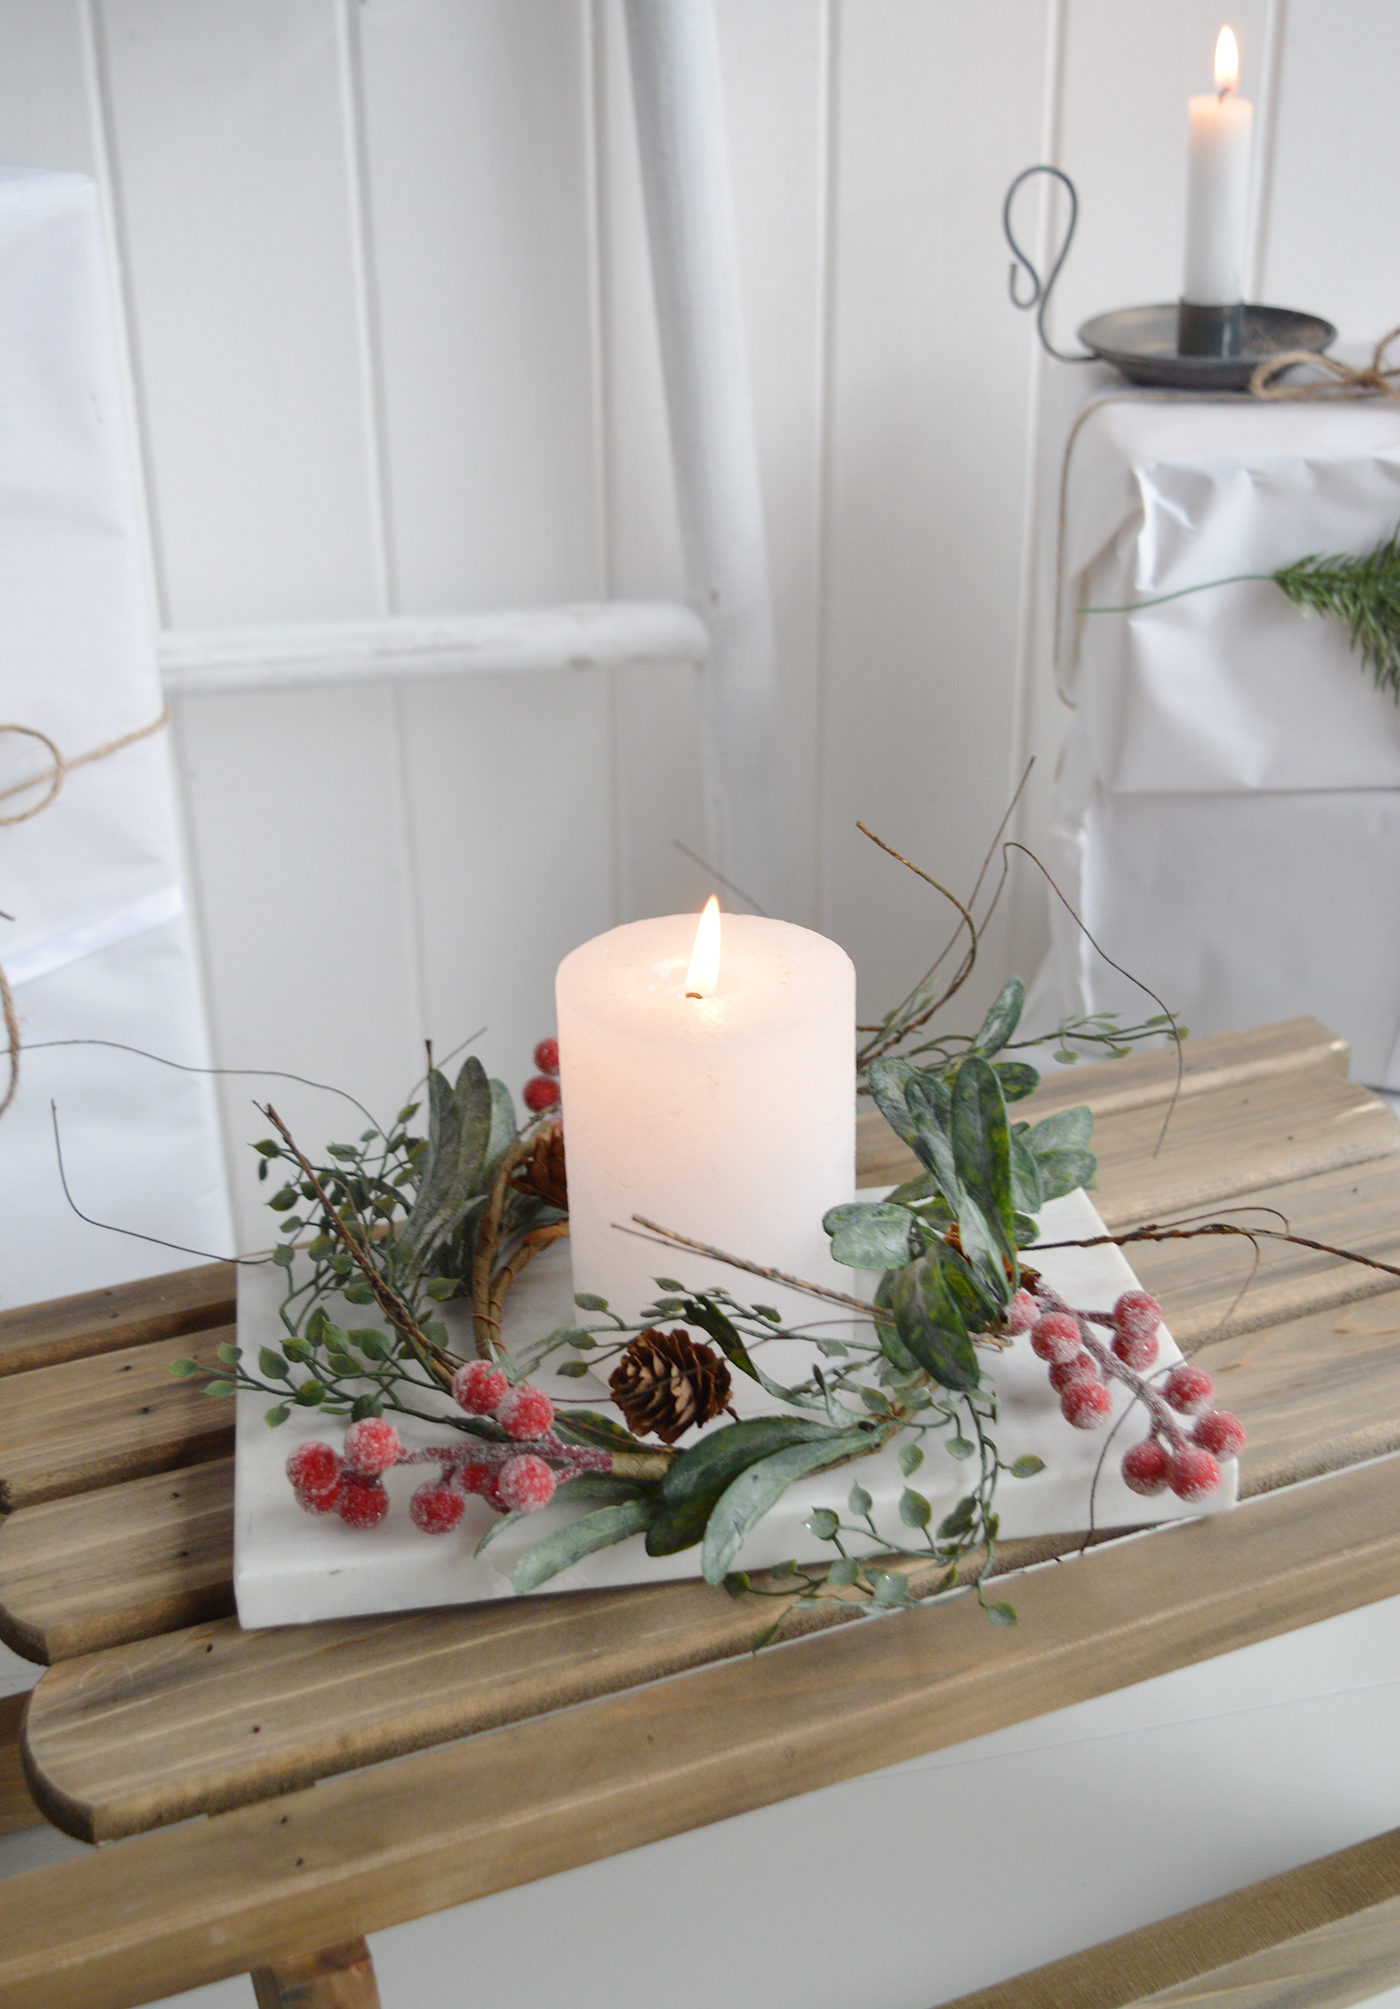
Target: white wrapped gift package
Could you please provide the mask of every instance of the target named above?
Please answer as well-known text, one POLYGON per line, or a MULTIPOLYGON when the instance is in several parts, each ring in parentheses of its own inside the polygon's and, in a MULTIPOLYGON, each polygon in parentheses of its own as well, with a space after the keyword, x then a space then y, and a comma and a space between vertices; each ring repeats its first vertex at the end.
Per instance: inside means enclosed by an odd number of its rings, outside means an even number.
MULTIPOLYGON (((333 1515, 308 1515, 297 1506, 285 1475, 285 1460, 298 1443, 316 1439, 337 1443, 344 1425, 299 1409, 275 1430, 262 1420, 272 1398, 246 1389, 239 1393, 235 1497, 235 1586, 240 1622, 255 1627, 512 1597, 511 1568, 526 1548, 589 1505, 554 1506, 511 1523, 479 1556, 473 1551, 496 1517, 482 1500, 471 1498, 459 1529, 444 1537, 425 1536, 409 1521, 407 1501, 426 1476, 419 1465, 389 1472, 390 1513, 375 1530, 355 1531, 333 1515)), ((1147 1499, 1128 1490, 1118 1469, 1122 1453, 1147 1432, 1140 1411, 1114 1430, 1132 1400, 1115 1381, 1113 1418, 1103 1431, 1079 1431, 1064 1420, 1044 1367, 1022 1335, 1005 1352, 983 1354, 983 1366, 998 1397, 997 1448, 1003 1464, 1029 1453, 1043 1459, 1045 1469, 1030 1479, 999 1478, 996 1503, 1006 1537, 1141 1525, 1228 1509, 1237 1500, 1237 1463, 1225 1461, 1221 1490, 1203 1507, 1186 1505, 1169 1492, 1147 1499)), ((905 1481, 897 1463, 898 1442, 875 1457, 797 1482, 755 1526, 735 1560, 735 1568, 761 1569, 788 1559, 830 1562, 837 1552, 804 1524, 816 1507, 842 1508, 855 1479, 873 1496, 875 1522, 896 1543, 914 1544, 897 1511, 905 1481)), ((567 1242, 559 1242, 527 1268, 507 1303, 506 1344, 519 1346, 575 1319, 567 1242)), ((1108 1246, 1027 1254, 1065 1299, 1080 1308, 1106 1310, 1137 1281, 1120 1250, 1108 1246)), ((543 1586, 545 1593, 699 1576, 699 1549, 650 1558, 639 1536, 585 1558, 543 1586)), ((250 1360, 260 1345, 278 1345, 282 1275, 270 1265, 242 1269, 239 1278, 239 1343, 250 1360)), ((935 1525, 968 1489, 968 1471, 930 1434, 915 1483, 932 1504, 935 1525)), ((1048 1204, 1039 1219, 1045 1241, 1100 1235, 1103 1225, 1086 1194, 1077 1192, 1048 1204)), ((426 1423, 394 1417, 409 1448, 449 1439, 426 1423)), ((542 1373, 531 1378, 555 1396, 577 1402, 588 1384, 542 1373)), ((1164 1326, 1158 1367, 1167 1369, 1182 1357, 1164 1326)), ((347 1306, 331 1314, 352 1324, 364 1315, 347 1306)), ((606 1402, 606 1389, 596 1386, 589 1401, 606 1402)), ((680 1280, 703 1285, 700 1273, 680 1280)))
MULTIPOLYGON (((1393 925, 1394 887, 1400 875, 1400 706, 1374 684, 1340 621, 1303 617, 1267 575, 1312 553, 1362 554, 1400 524, 1400 411, 1393 402, 1263 405, 1125 400, 1092 411, 1074 436, 1065 483, 1057 644, 1061 693, 1074 710, 1058 777, 1052 865, 1066 894, 1106 953, 1163 995, 1198 1035, 1312 1013, 1351 1039, 1359 1079, 1400 1086, 1400 943, 1393 925), (1118 607, 1238 574, 1265 574, 1127 613, 1083 613, 1081 607, 1118 607)), ((1117 1010, 1139 1018, 1154 1008, 1087 947, 1068 915, 1050 902, 1057 1001, 1067 1011, 1117 1010)))

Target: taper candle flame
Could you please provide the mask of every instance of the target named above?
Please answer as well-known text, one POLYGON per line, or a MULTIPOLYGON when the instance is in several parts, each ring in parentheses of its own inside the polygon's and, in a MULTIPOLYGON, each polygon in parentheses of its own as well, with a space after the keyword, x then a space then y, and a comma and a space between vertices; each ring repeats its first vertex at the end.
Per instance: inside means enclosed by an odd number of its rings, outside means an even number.
POLYGON ((706 998, 713 995, 717 986, 720 949, 720 913, 717 898, 711 895, 699 920, 693 953, 686 982, 686 997, 691 998, 706 998))
POLYGON ((1216 47, 1214 65, 1214 76, 1216 92, 1222 96, 1237 91, 1239 76, 1239 52, 1236 38, 1232 29, 1227 25, 1221 28, 1216 47))

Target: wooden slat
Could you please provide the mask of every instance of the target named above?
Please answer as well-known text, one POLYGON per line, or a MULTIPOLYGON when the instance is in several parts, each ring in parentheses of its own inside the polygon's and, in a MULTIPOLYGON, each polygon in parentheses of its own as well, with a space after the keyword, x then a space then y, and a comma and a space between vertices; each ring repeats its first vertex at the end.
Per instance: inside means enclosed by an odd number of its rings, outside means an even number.
MULTIPOLYGON (((1347 1043, 1313 1018, 1302 1018, 1243 1032, 1221 1034, 1188 1041, 1182 1051, 1181 1097, 1186 1098, 1299 1072, 1316 1072, 1345 1077, 1350 1051, 1347 1043)), ((1058 1109, 1086 1102, 1101 1116, 1166 1103, 1177 1086, 1176 1054, 1171 1049, 1132 1053, 1121 1060, 1087 1064, 1046 1075, 1035 1095, 1016 1106, 1017 1118, 1035 1122, 1058 1109)), ((907 1176, 908 1155, 877 1113, 867 1111, 858 1121, 858 1181, 862 1186, 893 1183, 907 1176)))
POLYGON ((219 1459, 18 1510, 0 1524, 0 1639, 27 1658, 47 1663, 232 1613, 233 1460, 219 1459))
POLYGON ((8 2009, 114 2009, 422 1915, 896 1763, 1387 1597, 1400 1590, 1400 1460, 1388 1460, 1216 1516, 1101 1549, 1070 1565, 1026 1576, 1016 1588, 1022 1623, 1012 1631, 990 1629, 970 1599, 829 1632, 794 1649, 729 1662, 340 1779, 7 1882, 0 1891, 0 2002, 8 2009))
POLYGON ((170 1363, 184 1355, 213 1366, 217 1344, 234 1336, 225 1326, 30 1371, 10 1382, 0 1414, 0 1507, 7 1511, 225 1454, 232 1449, 234 1399, 207 1397, 201 1381, 181 1380, 170 1373, 170 1363))
MULTIPOLYGON (((1234 2009, 1253 2009, 1256 1998, 1229 1993, 1229 1983, 1251 1985, 1241 1970, 1250 1959, 1284 1954, 1283 1974, 1271 1972, 1272 1993, 1263 1995, 1260 2009, 1273 2009, 1284 2000, 1300 2009, 1319 2009, 1329 1998, 1280 1992, 1283 1975, 1298 1975, 1305 1964, 1335 1973, 1354 1963, 1351 1928, 1359 1927, 1363 1943, 1400 1901, 1400 1828, 1259 1883, 950 2002, 944 2009, 1067 2009, 1067 2005, 1093 2005, 1093 2009, 1128 2009, 1139 2002, 1181 2000, 1204 2004, 1224 2000, 1234 2009), (1320 1961, 1321 1937, 1339 1928, 1340 1942, 1331 1938, 1320 1961)), ((1383 1980, 1331 2001, 1361 2001, 1386 1984, 1383 1980)))
POLYGON ((370 1950, 363 1936, 310 1955, 280 1963, 277 1967, 255 1967, 250 1976, 258 2009, 382 2009, 370 1950))
POLYGON ((1137 2009, 1186 2009, 1281 2009, 1341 2009, 1372 2000, 1400 1979, 1400 1898, 1302 1935, 1140 2000, 1137 2009))
POLYGON ((0 1312, 0 1375, 13 1374, 234 1322, 236 1265, 217 1261, 177 1272, 0 1312))

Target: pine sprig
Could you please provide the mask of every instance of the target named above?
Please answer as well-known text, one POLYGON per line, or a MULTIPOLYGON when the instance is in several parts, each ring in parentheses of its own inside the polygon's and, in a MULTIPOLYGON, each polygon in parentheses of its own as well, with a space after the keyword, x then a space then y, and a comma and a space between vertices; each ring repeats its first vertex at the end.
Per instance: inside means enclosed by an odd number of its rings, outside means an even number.
POLYGON ((1390 537, 1360 557, 1311 555, 1271 575, 1290 601, 1304 612, 1330 616, 1347 623, 1352 649, 1359 649, 1364 663, 1371 669, 1376 686, 1400 701, 1400 524, 1390 537))

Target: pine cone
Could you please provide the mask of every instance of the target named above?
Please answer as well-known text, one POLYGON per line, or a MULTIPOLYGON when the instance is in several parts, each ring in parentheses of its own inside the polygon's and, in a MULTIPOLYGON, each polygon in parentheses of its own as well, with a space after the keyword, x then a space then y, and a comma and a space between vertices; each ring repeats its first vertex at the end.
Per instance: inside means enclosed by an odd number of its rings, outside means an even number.
POLYGON ((510 1183, 518 1192, 531 1195, 562 1211, 567 1211, 568 1204, 563 1129, 556 1124, 540 1134, 535 1140, 530 1157, 514 1174, 510 1183))
POLYGON ((627 1346, 608 1384, 632 1431, 640 1436, 652 1434, 671 1445, 691 1426, 709 1421, 726 1409, 730 1392, 730 1374, 722 1357, 708 1344, 693 1341, 683 1327, 668 1332, 648 1327, 627 1346))

